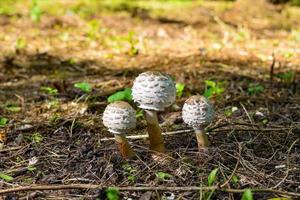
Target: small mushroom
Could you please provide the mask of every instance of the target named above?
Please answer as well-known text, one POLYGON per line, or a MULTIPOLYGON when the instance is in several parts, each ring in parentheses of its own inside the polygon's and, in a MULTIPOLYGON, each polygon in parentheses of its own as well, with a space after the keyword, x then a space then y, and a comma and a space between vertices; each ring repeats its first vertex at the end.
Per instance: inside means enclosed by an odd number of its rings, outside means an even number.
POLYGON ((140 74, 135 80, 133 84, 132 91, 133 100, 137 103, 139 108, 143 109, 145 112, 145 118, 147 122, 147 128, 149 136, 150 144, 150 149, 157 152, 164 153, 165 149, 164 143, 157 117, 157 111, 163 111, 167 107, 173 104, 176 98, 176 89, 175 84, 170 76, 164 74, 159 72, 148 71, 140 74))
POLYGON ((124 158, 132 158, 136 155, 135 154, 125 136, 128 131, 135 128, 136 124, 135 110, 126 102, 121 101, 117 101, 108 105, 105 109, 103 115, 103 124, 108 128, 109 132, 113 133, 120 152, 124 158))
POLYGON ((206 126, 213 120, 214 116, 214 111, 213 107, 208 100, 204 97, 199 95, 194 95, 196 96, 192 96, 185 101, 182 111, 182 117, 184 122, 190 126, 195 130, 198 146, 199 151, 204 148, 208 147, 210 144, 207 134, 204 131, 205 126, 206 126))

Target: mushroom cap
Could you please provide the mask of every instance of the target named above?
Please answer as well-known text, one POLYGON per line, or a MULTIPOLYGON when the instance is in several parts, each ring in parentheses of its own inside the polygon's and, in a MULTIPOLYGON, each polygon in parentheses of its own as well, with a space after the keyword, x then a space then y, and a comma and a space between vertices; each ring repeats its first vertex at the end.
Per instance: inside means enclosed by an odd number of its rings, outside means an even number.
POLYGON ((136 124, 135 110, 133 109, 129 103, 122 101, 118 101, 108 105, 105 109, 103 113, 103 122, 104 126, 106 126, 110 132, 116 134, 120 134, 124 133, 129 130, 135 128, 136 124))
POLYGON ((176 88, 174 82, 170 76, 159 72, 148 71, 140 74, 134 81, 132 89, 132 94, 134 102, 136 102, 140 108, 147 110, 162 111, 167 107, 173 104, 176 98, 176 88))
POLYGON ((182 117, 184 122, 190 126, 194 128, 202 128, 202 127, 207 125, 213 120, 214 116, 214 111, 213 107, 208 100, 204 97, 199 95, 194 95, 196 96, 192 96, 185 101, 182 111, 182 117))

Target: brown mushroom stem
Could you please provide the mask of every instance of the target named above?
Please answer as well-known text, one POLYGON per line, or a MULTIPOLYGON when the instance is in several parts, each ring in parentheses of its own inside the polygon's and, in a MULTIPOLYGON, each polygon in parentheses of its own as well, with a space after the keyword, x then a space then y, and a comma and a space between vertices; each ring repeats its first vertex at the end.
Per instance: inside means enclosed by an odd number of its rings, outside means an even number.
POLYGON ((147 130, 149 135, 150 145, 150 149, 157 152, 164 153, 165 153, 165 148, 163 138, 161 131, 161 129, 159 125, 157 117, 157 111, 145 110, 145 116, 147 123, 147 130))
POLYGON ((130 159, 135 157, 135 154, 129 143, 124 134, 115 134, 115 140, 118 146, 118 148, 121 154, 124 158, 126 158, 130 159))
POLYGON ((205 130, 201 129, 197 128, 196 130, 195 128, 196 137, 198 145, 199 152, 200 151, 204 149, 209 146, 210 146, 210 144, 208 136, 204 131, 205 130))

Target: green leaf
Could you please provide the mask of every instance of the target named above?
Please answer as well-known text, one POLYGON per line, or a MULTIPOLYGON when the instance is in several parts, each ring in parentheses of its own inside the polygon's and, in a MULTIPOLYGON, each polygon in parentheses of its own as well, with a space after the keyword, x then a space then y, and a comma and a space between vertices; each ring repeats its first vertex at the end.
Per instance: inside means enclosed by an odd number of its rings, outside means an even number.
POLYGON ((206 90, 203 95, 204 97, 209 98, 213 96, 213 90, 214 89, 210 88, 206 90))
POLYGON ((217 177, 218 168, 217 168, 213 170, 212 170, 209 175, 208 178, 208 186, 212 186, 215 181, 217 177))
POLYGON ((31 20, 35 22, 39 22, 42 14, 42 12, 38 4, 37 0, 33 0, 32 2, 32 6, 30 10, 30 14, 31 20))
POLYGON ((131 88, 126 88, 125 90, 117 92, 108 97, 108 102, 111 103, 117 101, 128 101, 128 102, 132 101, 132 92, 131 88))
POLYGON ((257 85, 253 84, 249 84, 248 88, 248 92, 250 95, 260 93, 264 91, 264 87, 262 85, 258 84, 257 85))
POLYGON ((8 119, 4 117, 0 117, 0 127, 4 127, 7 123, 8 121, 8 119))
POLYGON ((176 93, 177 97, 182 97, 185 86, 185 84, 183 83, 176 83, 176 93))
POLYGON ((57 95, 58 94, 58 90, 56 88, 48 87, 41 87, 40 89, 41 91, 50 95, 57 95))
POLYGON ((294 71, 289 71, 285 73, 280 73, 275 76, 286 82, 290 82, 294 79, 295 75, 296 75, 294 71))
POLYGON ((215 88, 216 86, 216 82, 209 80, 205 80, 205 83, 207 87, 210 87, 215 88))
POLYGON ((205 80, 206 89, 203 95, 204 96, 209 99, 210 98, 214 96, 215 95, 217 95, 218 98, 225 90, 222 86, 223 82, 216 82, 209 80, 205 80))
POLYGON ((240 200, 253 200, 253 196, 251 191, 252 190, 249 189, 245 190, 245 191, 242 196, 242 199, 240 200))
POLYGON ((0 179, 1 179, 8 182, 13 180, 14 178, 10 176, 0 172, 0 179))
POLYGON ((164 172, 159 172, 155 173, 156 177, 161 181, 164 181, 173 177, 172 175, 164 172))
POLYGON ((21 111, 21 107, 11 104, 9 104, 5 106, 5 109, 11 112, 20 112, 21 111))
POLYGON ((136 112, 136 117, 137 119, 143 117, 144 112, 143 111, 142 109, 138 109, 136 112))
POLYGON ((28 166, 27 169, 28 171, 32 172, 36 170, 36 167, 32 166, 28 166))
POLYGON ((75 82, 74 87, 77 88, 86 93, 88 93, 92 91, 92 87, 89 83, 83 82, 79 82, 81 83, 76 83, 75 82))
POLYGON ((15 48, 21 50, 19 49, 24 49, 27 45, 26 40, 22 38, 18 38, 16 42, 15 48))
POLYGON ((119 190, 115 188, 111 187, 110 187, 106 189, 106 193, 107 197, 108 200, 119 200, 119 190))

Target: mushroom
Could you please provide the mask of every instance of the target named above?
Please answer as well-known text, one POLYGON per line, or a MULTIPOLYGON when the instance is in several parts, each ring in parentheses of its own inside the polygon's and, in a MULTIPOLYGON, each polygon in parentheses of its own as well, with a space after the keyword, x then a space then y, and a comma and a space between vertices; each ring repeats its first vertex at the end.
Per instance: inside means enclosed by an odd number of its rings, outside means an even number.
POLYGON ((210 144, 207 134, 204 131, 205 126, 206 126, 213 120, 214 116, 214 111, 213 107, 208 100, 204 97, 199 95, 194 95, 196 96, 192 96, 185 101, 182 111, 182 117, 184 122, 190 126, 195 130, 198 146, 199 151, 204 148, 208 147, 210 144))
POLYGON ((131 105, 126 102, 122 101, 118 101, 108 105, 105 109, 103 115, 103 124, 108 128, 109 132, 113 133, 120 152, 124 158, 132 158, 136 155, 135 154, 125 136, 128 131, 135 128, 136 124, 135 110, 131 107, 131 105))
POLYGON ((165 148, 160 126, 159 125, 157 115, 157 111, 163 111, 167 107, 173 104, 176 98, 176 91, 175 84, 171 77, 165 74, 158 72, 149 71, 140 74, 134 81, 132 91, 133 100, 137 103, 139 108, 143 109, 145 112, 145 118, 147 122, 147 130, 149 135, 150 145, 150 149, 156 152, 165 153, 165 148))

